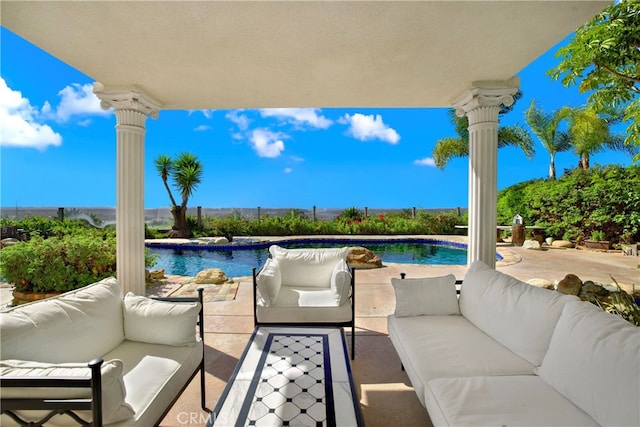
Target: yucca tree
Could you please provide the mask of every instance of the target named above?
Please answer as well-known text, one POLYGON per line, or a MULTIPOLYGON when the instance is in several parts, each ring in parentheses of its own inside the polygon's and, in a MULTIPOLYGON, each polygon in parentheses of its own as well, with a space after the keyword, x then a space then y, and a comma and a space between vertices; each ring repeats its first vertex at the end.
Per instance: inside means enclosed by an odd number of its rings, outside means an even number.
POLYGON ((174 224, 168 237, 182 238, 186 238, 190 236, 190 232, 186 217, 188 199, 201 181, 202 171, 202 164, 192 153, 181 153, 176 159, 172 159, 169 155, 161 155, 156 158, 154 163, 168 193, 171 203, 171 212, 174 220, 174 224), (175 188, 179 191, 182 204, 178 205, 172 193, 169 183, 169 179, 171 179, 175 188))
POLYGON ((562 121, 570 117, 571 112, 568 108, 563 108, 552 113, 547 113, 540 108, 536 108, 535 101, 532 101, 529 107, 524 114, 526 122, 543 146, 550 153, 549 175, 549 179, 556 180, 555 157, 557 153, 567 151, 572 147, 570 136, 568 131, 560 130, 559 126, 562 121))
MULTIPOLYGON (((451 121, 458 136, 456 137, 448 137, 438 140, 433 150, 432 156, 437 167, 443 169, 451 158, 469 157, 469 142, 468 121, 467 117, 457 117, 453 108, 449 113, 451 121)), ((507 146, 514 146, 520 148, 530 160, 535 153, 534 143, 529 132, 519 125, 512 125, 498 128, 498 149, 507 146)))
POLYGON ((632 156, 636 154, 638 150, 635 146, 629 145, 625 145, 625 137, 621 134, 610 132, 610 126, 619 122, 621 115, 617 110, 610 109, 598 111, 594 106, 590 105, 580 108, 566 108, 569 121, 569 133, 575 154, 579 156, 578 165, 579 168, 588 169, 590 166, 590 156, 605 149, 620 151, 630 154, 632 156))

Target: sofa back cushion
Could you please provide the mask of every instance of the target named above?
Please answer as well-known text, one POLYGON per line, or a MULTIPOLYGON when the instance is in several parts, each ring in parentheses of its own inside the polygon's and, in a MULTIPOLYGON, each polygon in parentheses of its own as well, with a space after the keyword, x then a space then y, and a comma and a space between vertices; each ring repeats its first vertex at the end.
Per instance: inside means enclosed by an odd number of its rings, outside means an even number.
POLYGON ((330 288, 332 274, 337 263, 346 259, 349 252, 349 247, 339 248, 288 249, 280 247, 276 245, 272 245, 269 249, 271 256, 277 260, 281 274, 283 286, 304 287, 330 288))
POLYGON ((196 327, 201 307, 200 302, 173 302, 156 300, 129 292, 124 298, 124 332, 126 340, 141 342, 174 346, 188 346, 195 345, 197 341, 196 334, 196 327))
POLYGON ((429 315, 460 315, 459 307, 456 289, 456 280, 455 275, 451 274, 446 276, 423 278, 404 279, 392 278, 391 282, 394 289, 396 300, 396 305, 394 315, 398 317, 429 315))
POLYGON ((589 302, 574 301, 565 305, 552 336, 548 352, 537 372, 542 379, 584 411, 601 425, 616 426, 640 426, 640 328, 614 315, 605 312, 589 302))
POLYGON ((0 314, 0 359, 18 359, 52 363, 75 362, 87 362, 108 352, 124 340, 122 297, 122 291, 115 278, 109 278, 88 286, 53 298, 14 307, 0 314))
POLYGON ((480 329, 513 352, 535 366, 540 366, 548 347, 553 330, 565 304, 578 298, 527 284, 507 275, 490 268, 480 261, 475 261, 469 268, 463 281, 459 301, 461 314, 480 329))

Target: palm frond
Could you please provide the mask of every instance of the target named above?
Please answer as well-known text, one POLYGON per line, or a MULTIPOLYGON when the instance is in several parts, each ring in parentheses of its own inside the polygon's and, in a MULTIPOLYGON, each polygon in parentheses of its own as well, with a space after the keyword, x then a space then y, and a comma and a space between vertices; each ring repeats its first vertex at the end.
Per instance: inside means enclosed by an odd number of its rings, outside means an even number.
POLYGON ((509 126, 498 128, 498 149, 507 146, 513 146, 521 149, 530 160, 535 154, 535 144, 529 132, 528 132, 522 127, 518 125, 513 125, 509 126))
POLYGON ((469 156, 469 150, 468 141, 463 140, 462 138, 457 138, 447 137, 437 141, 432 154, 435 163, 438 168, 443 169, 451 158, 457 158, 469 156))

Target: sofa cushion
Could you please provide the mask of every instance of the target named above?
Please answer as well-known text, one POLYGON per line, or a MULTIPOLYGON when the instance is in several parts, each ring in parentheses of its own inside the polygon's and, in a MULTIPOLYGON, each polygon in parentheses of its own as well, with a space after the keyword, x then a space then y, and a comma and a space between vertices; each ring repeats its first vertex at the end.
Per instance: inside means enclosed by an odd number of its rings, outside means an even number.
POLYGON ((124 297, 124 333, 127 340, 156 344, 175 346, 193 345, 196 341, 196 325, 201 306, 200 302, 178 303, 154 300, 150 298, 135 295, 130 292, 124 297))
POLYGON ((264 306, 268 307, 277 299, 282 280, 280 271, 277 260, 269 258, 262 269, 256 277, 256 282, 259 293, 264 303, 264 306))
POLYGON ((536 366, 540 365, 548 347, 553 330, 565 303, 576 299, 576 297, 564 295, 557 292, 533 286, 490 268, 480 261, 476 261, 469 267, 462 284, 459 302, 462 315, 484 332, 512 351, 536 366))
POLYGON ((278 261, 282 277, 282 285, 297 287, 314 287, 329 288, 332 274, 335 266, 340 260, 345 260, 349 252, 349 247, 339 248, 288 249, 275 245, 271 245, 269 249, 271 256, 278 261))
POLYGON ((388 317, 388 334, 404 366, 419 399, 424 404, 424 387, 428 381, 435 378, 495 375, 533 375, 535 367, 513 353, 478 329, 462 316, 423 316, 397 317, 392 315, 388 317))
POLYGON ((165 412, 170 406, 199 366, 203 356, 203 344, 200 339, 194 346, 171 346, 130 341, 125 340, 121 344, 105 355, 105 358, 116 358, 122 361, 124 366, 123 373, 124 384, 127 391, 126 401, 133 409, 135 413, 133 419, 126 420, 108 427, 130 427, 134 426, 145 427, 157 425, 165 412))
POLYGON ((115 278, 108 278, 94 284, 45 300, 14 307, 0 313, 0 359, 15 359, 54 363, 76 362, 81 363, 100 357, 124 340, 124 333, 122 311, 122 291, 115 278))
POLYGON ((428 315, 460 315, 455 284, 456 278, 453 274, 445 276, 429 278, 402 279, 392 278, 391 280, 395 293, 396 300, 395 315, 397 317, 428 315))
POLYGON ((425 399, 428 412, 434 426, 597 426, 598 424, 583 411, 557 392, 538 377, 534 375, 519 375, 517 376, 490 376, 455 378, 443 378, 431 380, 427 385, 425 399))
MULTIPOLYGON (((134 415, 133 409, 125 402, 126 392, 123 380, 123 361, 114 359, 103 362, 101 368, 103 423, 108 424, 128 419, 134 415)), ((0 375, 4 377, 90 377, 91 372, 86 364, 70 363, 55 364, 16 360, 5 360, 0 362, 0 375)), ((56 399, 87 398, 91 397, 91 389, 67 388, 47 388, 22 387, 18 388, 2 388, 2 398, 47 398, 56 399)), ((20 411, 21 417, 33 421, 40 419, 43 411, 20 411)), ((78 425, 67 417, 60 417, 55 419, 56 425, 68 421, 68 425, 78 425)), ((89 411, 77 411, 88 419, 92 418, 89 411)))
POLYGON ((640 338, 640 328, 587 302, 575 301, 565 306, 552 336, 549 349, 537 371, 541 378, 587 413, 601 425, 636 426, 640 425, 640 338))
POLYGON ((347 264, 345 260, 341 260, 334 267, 331 278, 331 290, 335 295, 338 300, 338 305, 341 305, 349 301, 351 289, 351 279, 352 277, 347 264))

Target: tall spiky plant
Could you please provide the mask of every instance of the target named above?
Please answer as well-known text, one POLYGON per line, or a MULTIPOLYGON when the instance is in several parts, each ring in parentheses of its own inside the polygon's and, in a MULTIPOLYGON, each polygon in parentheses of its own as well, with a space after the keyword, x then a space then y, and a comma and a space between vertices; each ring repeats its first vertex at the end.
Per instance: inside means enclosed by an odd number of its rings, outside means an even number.
POLYGON ((162 180, 171 202, 171 212, 174 220, 174 224, 170 233, 169 237, 176 237, 185 238, 190 236, 191 231, 189 228, 186 217, 188 200, 193 193, 197 186, 201 182, 202 170, 202 164, 192 153, 181 153, 176 159, 172 159, 169 155, 161 155, 156 158, 154 162, 156 168, 162 180), (172 193, 169 183, 170 178, 175 188, 179 191, 182 204, 178 205, 172 193))

